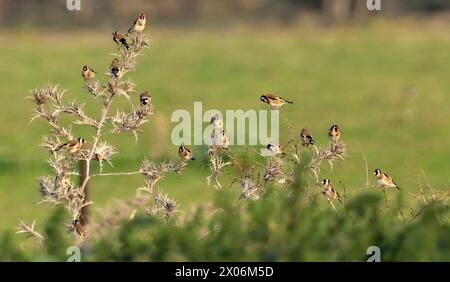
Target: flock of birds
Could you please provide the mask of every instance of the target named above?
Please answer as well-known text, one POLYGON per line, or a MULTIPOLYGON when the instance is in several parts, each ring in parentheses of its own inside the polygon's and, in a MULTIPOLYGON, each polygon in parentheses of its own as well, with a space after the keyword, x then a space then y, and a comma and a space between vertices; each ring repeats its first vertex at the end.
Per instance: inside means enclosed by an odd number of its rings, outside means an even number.
MULTIPOLYGON (((114 42, 120 47, 126 48, 128 50, 130 46, 127 41, 126 37, 135 32, 141 32, 145 29, 146 23, 146 17, 144 13, 141 13, 124 36, 118 30, 112 33, 114 42)), ((268 104, 272 110, 277 110, 281 107, 287 104, 293 104, 293 102, 273 94, 265 94, 260 97, 261 102, 268 104)), ((391 177, 385 173, 381 169, 377 169, 373 172, 377 179, 376 184, 383 189, 394 188, 400 189, 391 177)), ((218 144, 224 149, 228 149, 229 145, 229 139, 223 127, 223 119, 217 114, 211 120, 211 125, 215 128, 221 129, 218 144)), ((86 142, 84 138, 79 137, 58 146, 54 151, 58 151, 63 148, 71 155, 76 154, 86 142)), ((329 201, 337 200, 342 202, 342 198, 329 179, 325 179, 321 182, 322 188, 322 192, 329 201)), ((192 150, 184 145, 181 145, 178 150, 178 154, 182 162, 191 160, 195 160, 192 150)), ((314 145, 314 140, 308 128, 303 128, 300 133, 300 140, 303 146, 307 146, 314 145)), ((340 129, 338 125, 332 125, 328 133, 329 140, 334 144, 339 142, 341 135, 340 129)), ((89 65, 84 65, 81 72, 82 76, 85 80, 91 80, 95 78, 96 73, 89 65)), ((114 77, 118 77, 120 73, 120 63, 118 59, 114 58, 110 66, 110 75, 114 77)), ((266 147, 272 155, 285 154, 281 145, 269 143, 266 147)), ((138 96, 141 105, 145 106, 150 104, 151 100, 151 96, 147 90, 138 96)), ((74 228, 80 236, 84 236, 85 231, 78 220, 74 220, 73 225, 74 228)))
MULTIPOLYGON (((377 186, 381 187, 384 191, 389 188, 395 188, 399 190, 401 189, 395 182, 392 177, 383 172, 382 170, 377 168, 373 173, 377 178, 376 182, 377 186)), ((271 106, 271 109, 274 110, 279 109, 281 106, 294 103, 281 97, 271 94, 267 94, 260 97, 261 102, 265 103, 271 106)), ((323 188, 322 192, 326 197, 330 201, 337 200, 342 202, 342 199, 340 195, 329 179, 324 179, 321 183, 323 188)), ((332 125, 328 132, 328 137, 331 143, 335 144, 340 141, 341 134, 340 129, 338 125, 332 125)), ((303 128, 300 133, 300 140, 304 146, 314 145, 314 140, 308 128, 303 128)), ((278 145, 269 144, 266 148, 274 154, 278 154, 282 153, 282 147, 278 145)))

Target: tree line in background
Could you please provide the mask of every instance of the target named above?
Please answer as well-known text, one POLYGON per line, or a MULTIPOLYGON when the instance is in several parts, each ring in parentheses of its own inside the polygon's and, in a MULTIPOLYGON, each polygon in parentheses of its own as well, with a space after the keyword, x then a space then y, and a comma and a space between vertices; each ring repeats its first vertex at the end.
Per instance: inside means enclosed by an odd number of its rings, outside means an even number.
MULTIPOLYGON (((193 24, 206 21, 219 24, 225 22, 259 22, 268 20, 288 24, 296 21, 305 12, 323 16, 327 23, 331 24, 355 19, 363 19, 369 15, 366 5, 366 0, 228 0, 155 0, 151 1, 139 0, 130 1, 116 0, 105 1, 99 0, 81 0, 81 11, 67 11, 66 0, 41 0, 37 1, 15 0, 0 0, 0 23, 4 26, 18 26, 29 25, 59 28, 78 27, 97 25, 111 26, 112 23, 118 26, 123 24, 138 11, 146 11, 160 23, 166 25, 193 24)), ((430 0, 426 1, 414 0, 381 0, 383 15, 397 15, 411 12, 429 14, 450 9, 450 0, 430 0)))

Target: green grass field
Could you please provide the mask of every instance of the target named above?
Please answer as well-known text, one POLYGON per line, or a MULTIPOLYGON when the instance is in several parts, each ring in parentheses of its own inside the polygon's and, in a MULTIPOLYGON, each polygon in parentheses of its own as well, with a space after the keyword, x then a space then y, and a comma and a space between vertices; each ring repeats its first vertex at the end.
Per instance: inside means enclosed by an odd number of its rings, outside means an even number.
MULTIPOLYGON (((171 115, 174 110, 185 109, 192 111, 194 101, 202 101, 204 109, 267 109, 258 99, 265 92, 272 91, 296 103, 285 107, 284 111, 298 132, 304 126, 310 128, 318 144, 327 144, 327 130, 334 122, 342 127, 343 140, 348 146, 348 158, 331 172, 325 169, 324 175, 336 181, 341 179, 348 187, 357 188, 365 184, 366 176, 362 151, 366 154, 370 172, 379 167, 393 175, 405 194, 415 193, 418 189, 418 176, 424 172, 431 184, 440 189, 448 188, 450 181, 450 133, 448 126, 450 115, 450 37, 446 31, 423 26, 402 23, 392 24, 374 23, 363 27, 346 27, 307 30, 303 28, 286 30, 266 29, 253 30, 243 29, 194 31, 182 30, 160 30, 156 28, 150 32, 151 46, 139 60, 136 72, 129 74, 137 85, 138 91, 149 89, 152 94, 156 113, 144 127, 137 144, 131 134, 112 135, 110 140, 119 150, 114 168, 106 167, 106 171, 137 170, 144 155, 156 160, 175 158, 177 148, 170 143, 171 115)), ((26 98, 32 89, 48 82, 59 84, 61 88, 68 89, 67 98, 76 98, 87 103, 90 110, 96 109, 94 103, 84 90, 80 70, 84 64, 89 64, 101 75, 106 72, 112 58, 109 54, 115 51, 109 31, 97 32, 70 31, 65 34, 40 31, 8 31, 0 31, 9 43, 0 45, 3 66, 0 70, 0 94, 3 99, 0 105, 0 205, 2 212, 0 219, 0 231, 15 229, 20 219, 43 221, 51 209, 50 205, 37 206, 40 197, 37 187, 37 177, 49 171, 46 164, 47 154, 38 145, 42 137, 49 129, 42 120, 29 123, 33 109, 33 103, 26 98)), ((180 202, 182 210, 189 210, 190 204, 210 201, 214 189, 207 186, 205 179, 209 172, 206 160, 206 152, 194 147, 200 160, 187 168, 183 176, 171 175, 158 184, 161 189, 180 202)), ((94 208, 102 207, 112 200, 131 196, 144 180, 137 176, 95 179, 91 184, 92 199, 95 203, 94 208)), ((74 133, 89 139, 93 132, 74 127, 74 133)), ((283 130, 282 141, 287 142, 287 132, 283 130)), ((130 104, 123 100, 125 108, 130 104)))

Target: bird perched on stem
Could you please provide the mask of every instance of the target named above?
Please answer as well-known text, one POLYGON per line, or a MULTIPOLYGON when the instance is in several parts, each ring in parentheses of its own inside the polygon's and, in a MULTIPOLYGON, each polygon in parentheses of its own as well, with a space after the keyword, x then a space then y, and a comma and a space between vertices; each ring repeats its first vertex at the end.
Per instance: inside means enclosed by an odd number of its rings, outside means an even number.
POLYGON ((219 115, 221 114, 218 114, 214 115, 211 119, 210 124, 214 126, 212 127, 219 129, 223 128, 223 121, 221 116, 219 115))
POLYGON ((300 135, 300 139, 302 143, 303 147, 304 146, 314 145, 314 141, 312 135, 310 133, 309 129, 305 128, 304 127, 301 131, 300 135))
POLYGON ((193 156, 192 150, 183 145, 181 145, 178 150, 178 153, 180 157, 183 162, 189 160, 195 160, 195 158, 193 156))
POLYGON ((281 97, 277 96, 273 94, 265 94, 267 95, 262 95, 260 98, 261 102, 266 103, 270 105, 272 110, 275 110, 282 106, 286 104, 293 104, 293 102, 287 100, 281 97))
POLYGON ((392 177, 391 177, 383 172, 382 171, 381 169, 375 169, 374 174, 377 178, 376 185, 377 183, 377 186, 381 187, 385 197, 385 204, 387 208, 389 206, 389 202, 386 193, 386 189, 389 188, 395 188, 399 190, 400 190, 400 187, 393 181, 392 177))
POLYGON ((145 29, 146 21, 146 17, 144 13, 141 13, 138 18, 134 21, 132 26, 131 26, 126 35, 127 36, 132 33, 135 32, 141 32, 145 29))
POLYGON ((95 78, 95 71, 90 67, 86 65, 84 65, 82 69, 82 73, 81 71, 82 76, 85 80, 87 79, 91 79, 95 78))
POLYGON ((342 203, 343 203, 342 199, 340 195, 335 188, 334 188, 329 179, 324 179, 322 182, 323 189, 322 192, 325 195, 329 202, 337 199, 339 201, 342 203))
POLYGON ((339 126, 337 125, 332 125, 332 126, 329 130, 328 134, 329 140, 333 143, 337 143, 339 140, 341 135, 339 126))
POLYGON ((116 77, 118 77, 120 70, 119 60, 116 58, 115 57, 111 63, 110 68, 110 72, 111 76, 116 77))
POLYGON ((84 238, 86 233, 84 227, 83 227, 78 219, 76 219, 72 222, 73 228, 76 232, 81 238, 84 238))
POLYGON ((399 190, 400 190, 400 188, 389 175, 385 174, 381 169, 377 169, 374 171, 374 175, 376 175, 377 179, 376 183, 377 185, 378 186, 385 189, 388 188, 395 188, 399 190))
POLYGON ((151 103, 151 96, 148 91, 146 91, 141 94, 140 95, 140 103, 143 105, 147 105, 151 103))
POLYGON ((115 31, 111 34, 113 35, 113 41, 120 45, 124 46, 127 49, 129 49, 129 46, 126 40, 123 36, 123 35, 118 32, 119 31, 115 31))
POLYGON ((83 138, 79 137, 75 139, 73 139, 59 146, 54 150, 55 152, 61 149, 61 148, 65 148, 68 153, 73 154, 77 152, 81 149, 83 145, 86 141, 83 138))
POLYGON ((226 150, 229 148, 229 140, 228 135, 227 135, 225 130, 223 128, 221 132, 220 143, 220 147, 226 150))
POLYGON ((280 145, 275 145, 271 143, 270 142, 267 146, 267 148, 272 155, 274 156, 279 154, 284 155, 286 155, 287 154, 283 152, 283 147, 280 145))

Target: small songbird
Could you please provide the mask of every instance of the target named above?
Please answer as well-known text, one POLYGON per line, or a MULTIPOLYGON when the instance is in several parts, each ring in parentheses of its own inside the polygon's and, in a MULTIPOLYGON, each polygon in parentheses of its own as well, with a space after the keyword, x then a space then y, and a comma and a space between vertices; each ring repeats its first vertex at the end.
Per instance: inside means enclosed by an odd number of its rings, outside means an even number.
POLYGON ((389 188, 398 188, 396 189, 400 190, 400 188, 388 174, 383 173, 381 169, 376 169, 374 172, 374 176, 375 174, 377 178, 376 185, 384 189, 389 188))
POLYGON ((294 103, 283 98, 272 94, 265 94, 267 95, 262 95, 260 98, 261 102, 269 104, 273 110, 277 109, 282 106, 289 103, 290 104, 294 103))
POLYGON ((84 227, 83 227, 78 219, 76 219, 72 222, 73 228, 81 238, 84 238, 86 233, 84 227))
POLYGON ((274 156, 279 154, 286 155, 283 151, 283 147, 280 145, 275 145, 271 143, 270 142, 267 146, 267 148, 270 152, 274 156))
POLYGON ((222 130, 221 135, 221 142, 220 146, 224 149, 227 150, 229 147, 229 139, 227 135, 225 130, 222 130))
POLYGON ((142 105, 146 105, 151 103, 151 96, 149 92, 147 91, 146 91, 141 94, 140 95, 140 102, 142 105))
POLYGON ((333 143, 337 143, 339 141, 340 137, 340 129, 338 125, 333 125, 329 130, 328 136, 330 141, 333 143))
POLYGON ((303 147, 304 146, 314 145, 314 141, 313 138, 310 133, 309 129, 305 128, 304 127, 301 131, 300 135, 300 139, 302 143, 303 147))
POLYGON ((221 116, 219 115, 221 114, 218 114, 214 115, 211 119, 210 125, 211 124, 212 124, 214 128, 223 128, 223 121, 221 116))
POLYGON ((57 151, 61 149, 61 148, 65 148, 70 154, 73 154, 77 152, 81 149, 83 145, 86 141, 83 138, 79 137, 78 138, 71 140, 57 147, 54 151, 57 151))
POLYGON ((145 29, 146 21, 146 17, 144 13, 141 13, 138 18, 134 21, 132 26, 128 31, 126 35, 127 37, 130 33, 137 32, 141 32, 145 29))
POLYGON ((129 46, 122 34, 121 34, 117 31, 115 31, 112 33, 113 37, 113 41, 124 46, 127 49, 129 49, 129 46))
POLYGON ((178 153, 182 161, 191 160, 195 160, 195 158, 193 156, 192 150, 183 145, 181 145, 178 150, 178 153))
POLYGON ((118 77, 120 71, 119 60, 116 58, 114 58, 112 62, 111 61, 110 72, 111 76, 116 77, 118 77))
POLYGON ((91 79, 95 78, 95 71, 90 67, 86 65, 84 65, 82 69, 82 77, 85 79, 91 79))
POLYGON ((322 192, 326 197, 329 200, 327 201, 332 201, 337 199, 339 201, 342 203, 342 199, 340 195, 331 183, 332 182, 328 179, 324 179, 322 182, 323 188, 322 192))

